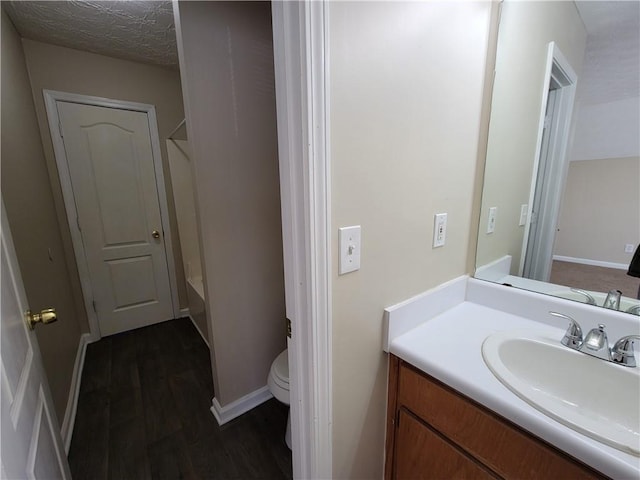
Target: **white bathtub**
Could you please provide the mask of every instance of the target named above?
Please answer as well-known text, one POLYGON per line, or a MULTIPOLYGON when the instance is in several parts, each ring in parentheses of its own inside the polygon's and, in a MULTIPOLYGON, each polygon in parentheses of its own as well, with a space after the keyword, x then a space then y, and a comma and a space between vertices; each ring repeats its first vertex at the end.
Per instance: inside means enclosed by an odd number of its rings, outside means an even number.
POLYGON ((207 344, 208 344, 208 328, 205 310, 205 298, 202 277, 191 277, 187 279, 187 290, 188 304, 190 315, 196 327, 207 344))
POLYGON ((205 298, 204 294, 204 290, 203 281, 201 276, 194 276, 196 277, 191 277, 187 279, 187 283, 196 292, 203 302, 205 298))

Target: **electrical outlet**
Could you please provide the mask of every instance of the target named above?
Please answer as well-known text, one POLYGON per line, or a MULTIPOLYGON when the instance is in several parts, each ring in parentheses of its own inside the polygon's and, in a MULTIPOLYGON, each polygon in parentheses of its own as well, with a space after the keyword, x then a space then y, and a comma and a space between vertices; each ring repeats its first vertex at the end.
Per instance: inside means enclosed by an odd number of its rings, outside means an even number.
POLYGON ((361 226, 352 226, 348 227, 339 228, 339 248, 340 252, 339 265, 339 273, 340 275, 361 269, 360 268, 361 248, 361 226))
POLYGON ((497 214, 497 207, 492 207, 489 209, 489 213, 487 227, 487 234, 491 234, 495 231, 495 227, 497 214))
POLYGON ((634 245, 632 244, 626 244, 625 247, 625 253, 634 253, 634 245))
POLYGON ((519 226, 525 226, 526 224, 528 213, 528 205, 526 204, 522 204, 521 207, 519 226))
POLYGON ((441 247, 445 245, 446 235, 447 213, 442 213, 434 215, 434 225, 433 248, 441 247))

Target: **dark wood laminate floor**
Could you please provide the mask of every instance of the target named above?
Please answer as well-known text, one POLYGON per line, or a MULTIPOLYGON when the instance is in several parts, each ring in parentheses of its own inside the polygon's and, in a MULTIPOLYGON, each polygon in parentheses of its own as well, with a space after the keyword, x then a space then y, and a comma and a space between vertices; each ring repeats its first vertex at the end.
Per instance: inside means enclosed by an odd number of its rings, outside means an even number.
POLYGON ((284 441, 287 407, 272 399, 220 428, 209 410, 214 393, 208 349, 189 319, 178 319, 105 338, 88 346, 81 383, 77 413, 69 456, 72 475, 75 480, 93 479, 276 479, 292 477, 291 454, 284 441))

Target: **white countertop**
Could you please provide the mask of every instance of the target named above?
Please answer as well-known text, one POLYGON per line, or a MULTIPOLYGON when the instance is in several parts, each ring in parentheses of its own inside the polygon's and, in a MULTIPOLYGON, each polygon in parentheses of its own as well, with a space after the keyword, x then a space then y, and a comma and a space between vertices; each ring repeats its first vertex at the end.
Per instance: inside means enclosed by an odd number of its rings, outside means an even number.
MULTIPOLYGON (((385 317, 389 334, 385 342, 385 350, 395 355, 553 445, 612 478, 637 480, 640 476, 640 458, 610 447, 577 432, 546 416, 512 393, 489 370, 482 357, 481 346, 486 337, 498 331, 532 329, 537 333, 562 339, 566 326, 562 324, 555 326, 552 320, 545 318, 540 322, 488 306, 495 291, 500 295, 512 295, 516 305, 521 303, 526 310, 526 302, 537 301, 533 294, 462 277, 455 281, 387 310, 385 317), (482 297, 485 305, 467 299, 482 297)), ((544 312, 553 308, 578 318, 581 312, 586 317, 599 309, 581 310, 584 306, 579 306, 577 316, 571 301, 543 298, 540 307, 544 312)), ((613 317, 622 319, 623 325, 617 328, 628 331, 630 325, 635 328, 635 323, 628 323, 626 317, 613 317)), ((607 321, 612 322, 609 314, 607 321)))

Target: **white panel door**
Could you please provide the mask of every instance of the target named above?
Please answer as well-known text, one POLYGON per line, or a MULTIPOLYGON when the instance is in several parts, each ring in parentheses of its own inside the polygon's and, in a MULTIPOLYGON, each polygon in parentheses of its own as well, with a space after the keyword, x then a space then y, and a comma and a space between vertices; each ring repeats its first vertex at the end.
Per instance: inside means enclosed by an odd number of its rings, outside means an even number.
MULTIPOLYGON (((2 478, 13 479, 71 479, 70 472, 60 433, 60 429, 54 410, 46 378, 43 373, 43 367, 35 333, 27 328, 24 315, 28 308, 26 297, 4 208, 2 203, 2 228, 0 232, 1 264, 1 304, 0 361, 1 443, 2 478)), ((41 325, 36 328, 48 328, 41 325)))
POLYGON ((81 234, 88 267, 95 309, 102 335, 108 335, 174 318, 168 269, 147 113, 59 101, 57 107, 81 234))

